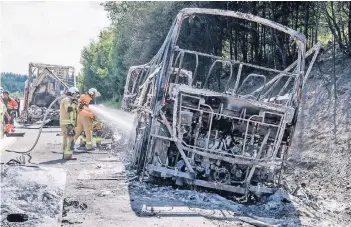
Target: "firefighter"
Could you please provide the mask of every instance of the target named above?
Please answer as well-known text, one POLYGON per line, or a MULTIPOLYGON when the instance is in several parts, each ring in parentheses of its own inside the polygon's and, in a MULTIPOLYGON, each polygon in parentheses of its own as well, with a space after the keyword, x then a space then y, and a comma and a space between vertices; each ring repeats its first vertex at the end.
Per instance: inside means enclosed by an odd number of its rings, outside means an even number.
MULTIPOLYGON (((101 148, 102 146, 102 139, 103 129, 103 125, 100 121, 96 120, 93 119, 93 128, 92 141, 94 137, 95 139, 97 148, 101 148)), ((85 150, 86 148, 86 137, 84 131, 82 131, 81 136, 82 134, 82 138, 80 140, 79 147, 76 149, 81 150, 85 150)))
POLYGON ((95 116, 94 115, 89 108, 89 104, 94 104, 94 99, 97 97, 101 96, 99 92, 94 88, 90 88, 87 94, 81 96, 80 98, 79 111, 76 130, 75 141, 76 141, 82 132, 83 130, 84 132, 86 142, 81 144, 80 148, 84 148, 85 151, 89 151, 93 150, 92 138, 93 136, 93 125, 96 120, 95 116))
POLYGON ((99 120, 98 122, 97 120, 93 122, 93 130, 97 148, 101 148, 101 144, 102 142, 101 137, 103 133, 103 125, 99 120))
POLYGON ((5 118, 6 130, 7 133, 12 132, 14 132, 14 118, 15 118, 18 107, 18 105, 16 101, 10 97, 9 96, 9 92, 7 91, 3 91, 3 101, 6 107, 7 107, 7 112, 9 116, 10 114, 10 118, 5 118))
POLYGON ((72 157, 72 153, 74 148, 74 144, 75 128, 77 124, 78 106, 78 102, 79 90, 75 87, 70 87, 67 92, 66 97, 63 98, 60 103, 60 126, 62 131, 63 137, 63 159, 71 159, 72 157))
POLYGON ((12 118, 8 115, 7 108, 4 102, 3 97, 3 89, 4 88, 0 87, 0 139, 3 138, 5 131, 6 127, 5 126, 5 119, 6 117, 8 121, 12 118))
MULTIPOLYGON (((93 130, 92 139, 92 141, 94 137, 95 139, 97 148, 101 148, 102 140, 103 129, 104 127, 103 123, 99 121, 94 117, 92 121, 92 126, 93 130)), ((84 130, 81 134, 82 136, 78 149, 83 150, 87 149, 86 148, 86 136, 84 132, 84 130)))
POLYGON ((7 108, 3 100, 1 95, 0 100, 0 139, 3 138, 5 130, 4 123, 4 117, 10 118, 10 117, 7 112, 7 108))

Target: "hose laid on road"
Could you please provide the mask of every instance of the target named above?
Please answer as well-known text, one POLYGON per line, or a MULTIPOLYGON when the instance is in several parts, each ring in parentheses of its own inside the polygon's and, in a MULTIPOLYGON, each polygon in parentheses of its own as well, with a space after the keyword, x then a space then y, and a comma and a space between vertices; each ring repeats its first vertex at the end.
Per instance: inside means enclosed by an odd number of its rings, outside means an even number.
MULTIPOLYGON (((25 155, 29 157, 28 163, 32 163, 30 162, 32 158, 30 154, 30 153, 36 146, 38 142, 42 132, 42 130, 45 124, 45 121, 48 115, 49 111, 52 107, 58 100, 62 98, 63 97, 57 97, 49 106, 47 109, 41 124, 39 128, 39 131, 36 139, 32 147, 29 149, 25 151, 7 150, 4 151, 20 154, 25 155)), ((20 160, 9 160, 12 161, 17 162, 20 160)), ((114 148, 117 150, 122 149, 120 148, 114 148)), ((125 140, 124 142, 126 142, 125 140)))
POLYGON ((59 96, 51 103, 47 109, 41 124, 39 130, 36 140, 32 147, 28 150, 24 151, 6 150, 4 151, 11 152, 20 154, 24 154, 28 156, 29 156, 29 158, 28 162, 30 163, 30 161, 32 158, 29 154, 36 146, 38 142, 42 132, 42 130, 45 124, 45 121, 49 112, 49 111, 52 107, 58 100, 62 98, 63 97, 59 96))

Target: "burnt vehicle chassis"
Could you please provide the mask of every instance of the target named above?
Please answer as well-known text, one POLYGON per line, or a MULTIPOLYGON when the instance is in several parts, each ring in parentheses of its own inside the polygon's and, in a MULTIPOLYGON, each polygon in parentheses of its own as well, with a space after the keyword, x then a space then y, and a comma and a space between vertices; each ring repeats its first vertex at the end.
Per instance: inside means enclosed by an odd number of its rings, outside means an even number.
POLYGON ((304 35, 277 23, 252 15, 223 10, 188 8, 180 11, 158 53, 148 64, 131 67, 127 76, 122 105, 122 109, 135 114, 135 133, 132 142, 133 153, 132 162, 142 176, 146 174, 152 177, 171 178, 179 185, 194 185, 246 195, 251 193, 257 196, 273 193, 280 183, 284 164, 294 131, 301 97, 301 91, 316 59, 321 46, 319 42, 306 53, 306 41, 304 35), (214 15, 238 18, 261 24, 288 34, 298 45, 298 59, 283 71, 203 53, 179 48, 176 44, 182 23, 185 19, 199 14, 214 15), (216 64, 227 65, 230 69, 229 81, 222 92, 211 90, 211 72, 216 64), (199 57, 207 57, 213 61, 205 78, 204 83, 197 81, 198 61, 199 57), (184 55, 192 55, 196 61, 196 66, 193 71, 183 67, 184 55), (269 81, 264 74, 252 73, 242 78, 242 72, 244 67, 269 73, 273 75, 269 81), (244 94, 249 86, 249 79, 262 80, 262 86, 244 94), (308 67, 305 72, 305 58, 313 56, 308 67))
MULTIPOLYGON (((24 124, 31 124, 42 120, 48 107, 57 97, 61 95, 61 92, 69 87, 74 86, 76 83, 74 75, 74 67, 70 66, 65 66, 37 63, 29 63, 29 75, 28 79, 25 83, 24 96, 24 107, 21 115, 20 122, 24 124)), ((48 114, 47 125, 52 125, 59 126, 59 103, 57 102, 52 108, 48 114)))

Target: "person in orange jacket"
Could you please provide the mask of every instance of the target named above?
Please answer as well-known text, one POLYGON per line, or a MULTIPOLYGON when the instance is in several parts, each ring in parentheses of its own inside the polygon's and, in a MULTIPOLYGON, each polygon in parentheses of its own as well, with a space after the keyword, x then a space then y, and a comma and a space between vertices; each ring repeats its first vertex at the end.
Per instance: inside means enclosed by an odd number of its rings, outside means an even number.
POLYGON ((16 131, 14 129, 14 118, 15 118, 18 107, 18 105, 16 101, 10 97, 9 96, 9 92, 7 91, 3 91, 3 101, 6 107, 7 107, 7 111, 8 115, 10 115, 11 118, 5 118, 6 130, 7 133, 16 131))
POLYGON ((88 94, 82 95, 80 97, 79 112, 77 120, 76 134, 74 140, 75 141, 76 141, 84 129, 84 133, 86 137, 86 139, 85 150, 88 151, 93 150, 92 138, 93 136, 93 122, 95 118, 94 114, 90 111, 89 105, 93 102, 95 98, 101 96, 99 92, 94 88, 89 89, 88 94))

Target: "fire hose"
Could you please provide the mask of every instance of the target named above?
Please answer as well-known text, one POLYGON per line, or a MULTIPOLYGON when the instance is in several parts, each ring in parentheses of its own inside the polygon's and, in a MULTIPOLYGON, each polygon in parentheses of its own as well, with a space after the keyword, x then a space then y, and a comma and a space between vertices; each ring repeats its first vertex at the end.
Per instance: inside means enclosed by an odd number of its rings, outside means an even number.
MULTIPOLYGON (((29 149, 25 151, 6 150, 4 151, 11 152, 19 154, 26 155, 29 157, 28 163, 34 164, 30 162, 32 158, 30 154, 30 153, 36 146, 38 142, 42 132, 42 130, 45 124, 45 121, 49 112, 49 111, 52 107, 58 100, 62 98, 63 97, 59 96, 50 104, 46 111, 43 119, 41 125, 40 125, 38 134, 36 139, 32 147, 29 149)), ((13 161, 18 163, 19 161, 12 159, 9 162, 13 161)))

